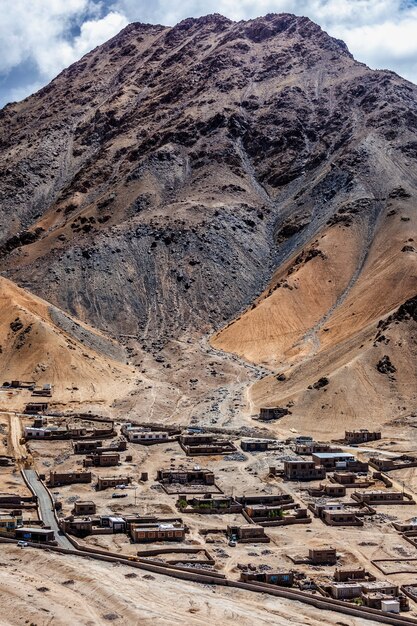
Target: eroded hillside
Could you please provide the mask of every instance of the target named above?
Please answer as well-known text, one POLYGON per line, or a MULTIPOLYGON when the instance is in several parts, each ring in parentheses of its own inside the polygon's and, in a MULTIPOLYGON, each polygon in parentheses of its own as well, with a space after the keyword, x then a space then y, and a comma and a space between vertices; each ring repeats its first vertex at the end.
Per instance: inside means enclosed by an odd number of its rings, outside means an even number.
POLYGON ((0 377, 2 381, 21 380, 34 382, 38 385, 49 383, 53 385, 61 401, 74 402, 82 401, 107 406, 115 399, 126 393, 134 378, 134 369, 126 364, 126 355, 124 349, 100 333, 75 319, 39 298, 17 287, 8 280, 0 278, 0 354, 0 377))
POLYGON ((185 20, 173 28, 132 23, 115 38, 85 56, 35 95, 0 111, 1 274, 127 347, 129 359, 139 373, 161 382, 156 395, 152 383, 126 401, 130 410, 136 403, 161 418, 179 411, 183 419, 199 419, 222 405, 229 388, 235 393, 221 419, 255 412, 260 404, 290 404, 294 420, 323 418, 330 428, 341 411, 355 423, 369 418, 383 420, 415 408, 415 357, 412 323, 383 346, 373 347, 379 322, 416 294, 416 274, 417 88, 389 71, 373 71, 355 61, 343 43, 330 37, 308 19, 282 14, 236 23, 217 15, 185 20), (212 346, 268 368, 273 374, 250 388, 245 408, 241 393, 262 372, 210 351, 201 338, 221 329, 212 346), (374 367, 386 355, 400 372, 390 383, 374 367), (319 394, 306 388, 323 376, 331 381, 319 394))

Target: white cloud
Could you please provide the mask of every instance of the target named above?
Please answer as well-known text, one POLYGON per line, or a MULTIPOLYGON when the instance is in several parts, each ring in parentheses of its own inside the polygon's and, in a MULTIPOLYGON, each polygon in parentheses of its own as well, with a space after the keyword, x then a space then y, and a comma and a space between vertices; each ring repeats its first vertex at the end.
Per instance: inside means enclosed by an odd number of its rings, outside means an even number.
POLYGON ((184 18, 216 12, 235 20, 249 19, 268 13, 288 12, 306 16, 319 24, 331 35, 343 39, 357 59, 376 69, 383 68, 391 69, 417 83, 417 0, 168 0, 75 0, 0 0, 0 87, 5 94, 3 101, 15 99, 49 82, 57 73, 95 47, 113 36, 131 21, 139 21, 173 25, 184 18))
POLYGON ((128 23, 127 18, 121 14, 116 12, 111 12, 101 19, 85 21, 81 26, 80 35, 76 37, 71 41, 67 41, 61 37, 55 38, 52 54, 50 48, 42 45, 36 49, 36 61, 42 74, 47 77, 54 77, 59 71, 73 63, 98 45, 103 43, 122 30, 128 23))
POLYGON ((149 21, 172 25, 189 16, 198 16, 214 12, 220 13, 234 20, 249 19, 268 13, 288 12, 306 16, 321 25, 328 33, 345 41, 355 57, 375 69, 391 69, 417 83, 417 8, 415 2, 408 0, 211 0, 172 0, 168 3, 163 0, 156 0, 152 2, 137 0, 115 0, 111 6, 121 11, 132 21, 149 21))
POLYGON ((129 23, 127 18, 119 12, 113 11, 102 17, 98 14, 101 6, 92 0, 12 0, 0 0, 0 40, 1 44, 0 73, 6 74, 22 63, 29 62, 37 68, 40 77, 49 80, 65 67, 78 59, 85 53, 113 36, 129 23), (80 34, 74 38, 70 30, 81 23, 80 34))

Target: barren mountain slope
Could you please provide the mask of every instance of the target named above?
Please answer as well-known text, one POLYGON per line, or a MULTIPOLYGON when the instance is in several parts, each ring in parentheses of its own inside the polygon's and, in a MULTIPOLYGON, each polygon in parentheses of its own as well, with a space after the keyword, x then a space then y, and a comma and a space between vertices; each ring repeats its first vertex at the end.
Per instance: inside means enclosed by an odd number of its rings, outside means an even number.
MULTIPOLYGON (((299 416, 311 400, 304 388, 322 376, 336 377, 340 365, 361 363, 366 374, 354 376, 357 404, 343 391, 353 421, 364 418, 360 403, 361 394, 393 399, 380 416, 376 402, 371 416, 383 420, 399 407, 412 408, 415 368, 411 365, 407 380, 393 380, 387 397, 386 379, 373 378, 375 360, 371 346, 378 321, 416 294, 415 192, 417 177, 417 88, 389 71, 372 71, 352 58, 343 42, 333 39, 307 19, 285 14, 236 23, 217 15, 185 20, 173 28, 134 24, 69 68, 36 95, 0 111, 0 218, 2 222, 0 272, 50 301, 56 306, 123 341, 130 334, 130 351, 142 365, 163 351, 162 360, 182 353, 190 368, 201 367, 201 353, 190 346, 203 336, 242 316, 213 339, 214 346, 267 366, 274 372, 294 370, 285 383, 266 378, 249 391, 249 412, 263 403, 299 403, 299 416), (300 382, 291 388, 290 379, 298 372, 300 382)), ((178 377, 173 361, 157 367, 172 395, 189 398, 192 375, 178 377)), ((228 372, 212 397, 214 407, 232 380, 243 388, 242 371, 225 356, 228 372)), ((342 405, 330 403, 326 418, 329 426, 342 405)), ((395 362, 394 339, 383 350, 395 362)), ((155 406, 155 397, 143 395, 145 407, 155 406)), ((406 344, 413 342, 409 324, 404 329, 406 344)), ((188 415, 201 415, 191 400, 188 415)), ((326 402, 311 404, 311 417, 326 402)), ((211 380, 204 389, 216 388, 211 380)))
POLYGON ((37 297, 17 287, 4 278, 0 278, 0 375, 1 381, 20 380, 33 381, 40 385, 46 383, 53 384, 60 400, 87 400, 93 403, 99 401, 110 404, 113 399, 125 394, 133 380, 134 369, 126 365, 126 356, 123 349, 112 341, 37 297))
POLYGON ((386 211, 380 218, 371 240, 363 242, 363 230, 352 224, 347 228, 343 222, 332 224, 294 259, 277 273, 268 289, 251 309, 215 337, 213 343, 215 347, 234 352, 256 363, 263 363, 277 373, 257 383, 250 391, 251 409, 253 413, 262 405, 276 405, 291 408, 291 414, 280 421, 279 428, 297 427, 321 434, 338 431, 342 434, 344 427, 365 427, 370 421, 380 424, 391 419, 393 415, 407 414, 417 407, 417 353, 415 299, 413 313, 381 336, 378 329, 382 319, 417 291, 417 255, 413 245, 417 237, 416 211, 411 198, 391 198, 386 211), (381 359, 388 358, 394 370, 382 372, 378 369, 381 359), (323 376, 330 382, 316 389, 311 387, 323 376))

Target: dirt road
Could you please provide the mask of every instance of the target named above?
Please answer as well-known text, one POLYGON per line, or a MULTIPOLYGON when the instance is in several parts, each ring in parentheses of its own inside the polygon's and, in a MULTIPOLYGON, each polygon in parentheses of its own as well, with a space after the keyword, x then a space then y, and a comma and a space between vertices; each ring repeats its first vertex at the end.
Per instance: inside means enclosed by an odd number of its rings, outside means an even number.
POLYGON ((22 428, 20 418, 17 414, 12 413, 8 413, 9 427, 9 444, 12 454, 15 458, 17 463, 24 461, 28 458, 28 453, 27 449, 25 445, 20 443, 20 440, 22 436, 22 428))
POLYGON ((51 498, 48 491, 45 486, 39 478, 35 470, 21 470, 31 488, 37 496, 39 509, 41 518, 44 524, 54 530, 56 539, 60 547, 67 549, 74 549, 74 547, 66 536, 59 534, 60 530, 54 514, 53 505, 51 498))

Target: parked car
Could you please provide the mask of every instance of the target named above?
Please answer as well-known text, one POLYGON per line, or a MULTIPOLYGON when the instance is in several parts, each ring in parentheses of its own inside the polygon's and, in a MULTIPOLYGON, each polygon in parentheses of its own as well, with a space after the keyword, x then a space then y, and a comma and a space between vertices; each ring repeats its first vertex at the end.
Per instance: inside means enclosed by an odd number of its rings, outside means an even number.
POLYGON ((114 498, 123 498, 127 497, 128 494, 124 493, 113 493, 111 497, 114 498))
POLYGON ((17 546, 23 548, 28 547, 28 542, 24 541, 18 541, 17 546))

